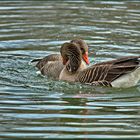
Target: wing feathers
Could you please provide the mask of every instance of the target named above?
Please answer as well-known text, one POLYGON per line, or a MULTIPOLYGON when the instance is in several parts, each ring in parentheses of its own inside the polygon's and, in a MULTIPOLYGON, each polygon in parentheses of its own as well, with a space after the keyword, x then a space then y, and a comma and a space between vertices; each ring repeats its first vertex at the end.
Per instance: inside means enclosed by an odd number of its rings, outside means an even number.
MULTIPOLYGON (((41 59, 40 59, 36 65, 36 66, 39 70, 43 69, 41 68, 45 66, 43 65, 45 65, 50 61, 59 61, 61 58, 62 57, 58 54, 52 54, 50 55, 49 55, 41 59)), ((34 61, 34 60, 33 59, 33 61, 34 61)))
POLYGON ((140 58, 140 56, 138 57, 134 57, 130 56, 132 57, 126 57, 111 61, 99 63, 92 66, 84 70, 78 74, 76 82, 77 81, 83 83, 88 83, 92 85, 97 85, 108 86, 112 85, 110 83, 114 80, 125 74, 129 73, 133 71, 137 68, 139 67, 140 62, 139 58, 140 58))

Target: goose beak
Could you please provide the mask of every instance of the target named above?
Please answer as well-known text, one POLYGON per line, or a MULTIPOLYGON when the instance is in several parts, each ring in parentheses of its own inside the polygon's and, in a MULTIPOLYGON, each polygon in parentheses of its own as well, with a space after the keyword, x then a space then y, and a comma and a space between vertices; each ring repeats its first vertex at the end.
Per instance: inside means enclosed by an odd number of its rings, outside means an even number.
POLYGON ((83 59, 86 63, 87 64, 89 65, 90 63, 88 56, 88 52, 85 53, 85 55, 84 53, 82 57, 83 59))
POLYGON ((63 65, 66 65, 67 62, 66 59, 63 58, 62 61, 63 61, 63 65))

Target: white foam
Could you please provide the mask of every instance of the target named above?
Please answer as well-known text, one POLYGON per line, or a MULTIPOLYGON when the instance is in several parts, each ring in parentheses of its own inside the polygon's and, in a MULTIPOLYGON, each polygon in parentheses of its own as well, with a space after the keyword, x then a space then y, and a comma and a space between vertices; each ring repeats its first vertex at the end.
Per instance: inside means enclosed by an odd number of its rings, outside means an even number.
POLYGON ((41 72, 39 71, 37 71, 36 74, 41 75, 41 72))

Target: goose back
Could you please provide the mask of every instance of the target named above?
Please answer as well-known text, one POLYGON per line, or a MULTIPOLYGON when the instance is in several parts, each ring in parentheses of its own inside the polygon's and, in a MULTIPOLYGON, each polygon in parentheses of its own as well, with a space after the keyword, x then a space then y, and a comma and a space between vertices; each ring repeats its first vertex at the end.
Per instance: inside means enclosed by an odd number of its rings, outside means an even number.
POLYGON ((53 62, 58 61, 62 61, 61 55, 59 54, 53 54, 49 55, 43 58, 39 59, 35 59, 31 62, 37 61, 36 67, 40 70, 42 69, 43 66, 44 68, 44 65, 49 63, 50 61, 53 62))
POLYGON ((42 75, 44 75, 48 77, 53 77, 51 78, 58 79, 60 74, 60 73, 64 67, 63 62, 62 64, 62 59, 60 54, 52 54, 50 55, 49 55, 41 59, 35 59, 31 61, 33 62, 37 62, 36 65, 37 69, 38 68, 42 75))
POLYGON ((80 72, 77 77, 76 80, 78 82, 94 85, 111 86, 111 82, 112 82, 122 76, 126 74, 130 73, 138 68, 140 63, 140 59, 139 61, 140 56, 134 57, 136 56, 131 56, 129 57, 125 57, 118 59, 110 61, 100 63, 93 65, 86 69, 80 72))

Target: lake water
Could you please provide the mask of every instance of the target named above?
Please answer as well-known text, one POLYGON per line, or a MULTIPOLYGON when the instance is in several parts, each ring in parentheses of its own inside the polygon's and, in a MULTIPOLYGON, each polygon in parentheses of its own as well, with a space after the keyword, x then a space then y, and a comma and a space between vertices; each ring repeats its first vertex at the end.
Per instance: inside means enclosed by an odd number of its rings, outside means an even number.
POLYGON ((124 56, 135 55, 140 55, 140 0, 120 1, 96 1, 86 0, 74 1, 70 0, 60 1, 27 1, 1 0, 0 3, 0 138, 39 138, 86 138, 84 139, 93 138, 135 138, 140 139, 140 83, 138 86, 126 89, 118 89, 98 87, 91 87, 78 84, 73 84, 65 82, 55 81, 36 74, 36 69, 32 66, 28 64, 32 59, 54 53, 58 53, 60 48, 61 44, 75 38, 82 38, 89 44, 89 55, 91 64, 108 60, 124 56))

